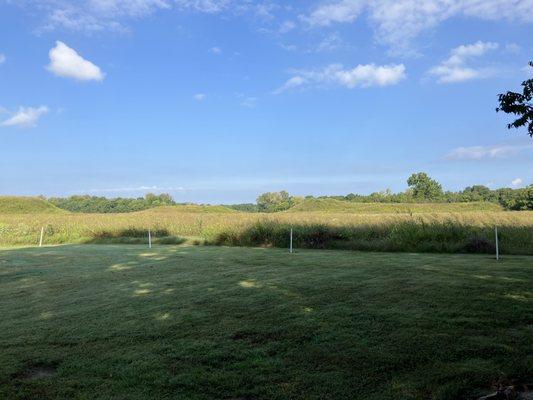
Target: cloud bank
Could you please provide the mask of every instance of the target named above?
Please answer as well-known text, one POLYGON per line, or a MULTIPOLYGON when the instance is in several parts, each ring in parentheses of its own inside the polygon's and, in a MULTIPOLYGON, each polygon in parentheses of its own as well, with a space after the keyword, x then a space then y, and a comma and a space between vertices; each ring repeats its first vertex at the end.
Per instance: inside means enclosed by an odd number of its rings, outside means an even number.
POLYGON ((378 66, 374 64, 358 65, 351 69, 345 69, 342 64, 332 64, 321 69, 309 70, 299 70, 295 71, 295 75, 286 81, 284 85, 279 88, 274 92, 277 94, 299 88, 323 86, 339 86, 351 89, 358 87, 370 87, 374 86, 383 87, 397 84, 406 78, 406 69, 403 64, 378 66))

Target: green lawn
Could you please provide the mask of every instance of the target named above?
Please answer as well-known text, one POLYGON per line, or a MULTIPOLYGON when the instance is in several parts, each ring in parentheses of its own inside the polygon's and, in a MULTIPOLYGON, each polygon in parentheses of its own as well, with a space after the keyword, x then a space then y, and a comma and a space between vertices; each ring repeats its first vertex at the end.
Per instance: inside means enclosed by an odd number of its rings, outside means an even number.
POLYGON ((510 256, 498 263, 489 256, 367 253, 340 251, 302 251, 292 255, 277 249, 166 246, 150 250, 140 246, 85 245, 42 248, 0 250, 0 399, 223 399, 446 399, 469 398, 491 388, 494 383, 514 380, 531 382, 533 375, 533 257, 510 256))

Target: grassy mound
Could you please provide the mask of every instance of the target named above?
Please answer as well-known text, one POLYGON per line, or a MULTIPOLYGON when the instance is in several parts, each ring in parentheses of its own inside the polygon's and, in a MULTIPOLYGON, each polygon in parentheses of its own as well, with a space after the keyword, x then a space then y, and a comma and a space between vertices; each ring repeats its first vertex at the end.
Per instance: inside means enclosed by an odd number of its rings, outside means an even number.
POLYGON ((455 203, 363 203, 351 202, 333 199, 307 199, 291 208, 288 212, 341 212, 367 214, 380 213, 415 213, 448 212, 494 211, 502 211, 502 208, 497 204, 485 202, 455 203))
POLYGON ((28 214, 51 213, 65 213, 65 211, 58 208, 46 200, 36 197, 26 197, 6 196, 2 196, 0 199, 0 214, 28 214))

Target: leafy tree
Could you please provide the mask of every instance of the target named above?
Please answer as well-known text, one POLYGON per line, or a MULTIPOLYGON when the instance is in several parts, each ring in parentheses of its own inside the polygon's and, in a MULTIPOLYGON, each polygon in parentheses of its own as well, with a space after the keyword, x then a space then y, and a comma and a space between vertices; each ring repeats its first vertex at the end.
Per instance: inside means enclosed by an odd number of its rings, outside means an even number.
POLYGON ((441 185, 437 181, 432 179, 425 172, 419 172, 411 175, 407 182, 409 186, 412 193, 414 199, 419 200, 431 201, 438 200, 442 198, 444 194, 441 185))
POLYGON ((494 201, 498 198, 493 191, 489 188, 483 185, 475 185, 471 187, 467 187, 460 193, 462 196, 462 201, 494 201))
MULTIPOLYGON (((508 125, 508 129, 515 128, 519 128, 527 125, 528 133, 533 138, 533 105, 532 101, 533 97, 533 78, 522 82, 523 89, 523 93, 517 93, 509 91, 503 94, 499 94, 499 107, 495 109, 497 112, 502 111, 508 114, 513 114, 519 117, 516 120, 508 125)), ((533 61, 528 64, 533 68, 533 61)))
POLYGON ((260 211, 267 212, 274 212, 286 210, 290 208, 294 205, 294 202, 287 191, 281 191, 279 192, 268 192, 261 195, 257 198, 257 204, 260 211))
POLYGON ((156 195, 152 193, 147 193, 145 197, 146 202, 152 206, 171 205, 175 204, 174 200, 173 199, 170 195, 166 193, 161 193, 163 194, 156 195))

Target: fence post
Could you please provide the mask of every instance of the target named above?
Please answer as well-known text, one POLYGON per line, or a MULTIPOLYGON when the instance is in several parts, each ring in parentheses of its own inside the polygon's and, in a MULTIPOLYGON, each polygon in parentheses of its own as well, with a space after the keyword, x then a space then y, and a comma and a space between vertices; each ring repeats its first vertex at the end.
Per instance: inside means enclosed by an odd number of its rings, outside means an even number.
POLYGON ((152 230, 148 229, 148 235, 149 247, 151 250, 152 246, 151 231, 152 230))
POLYGON ((499 260, 499 245, 498 230, 496 225, 495 227, 495 238, 496 256, 496 260, 499 260))
POLYGON ((293 251, 293 230, 291 227, 290 234, 290 248, 289 250, 292 255, 293 251))
POLYGON ((44 225, 41 229, 40 237, 39 246, 40 247, 42 247, 43 242, 44 230, 44 225))

